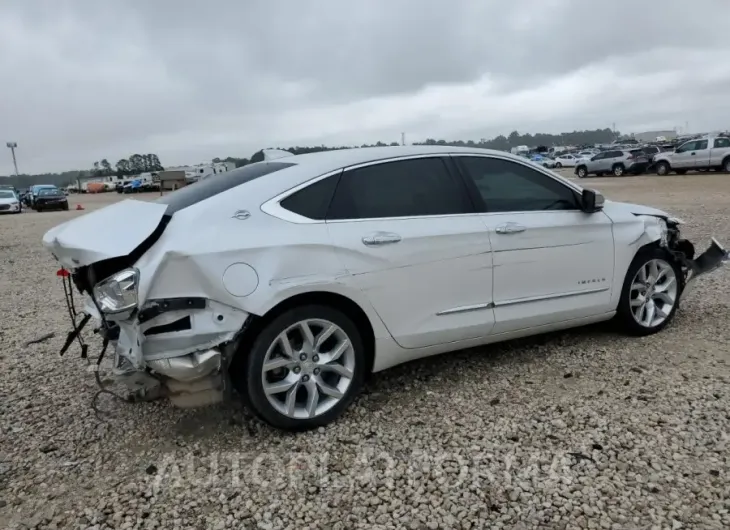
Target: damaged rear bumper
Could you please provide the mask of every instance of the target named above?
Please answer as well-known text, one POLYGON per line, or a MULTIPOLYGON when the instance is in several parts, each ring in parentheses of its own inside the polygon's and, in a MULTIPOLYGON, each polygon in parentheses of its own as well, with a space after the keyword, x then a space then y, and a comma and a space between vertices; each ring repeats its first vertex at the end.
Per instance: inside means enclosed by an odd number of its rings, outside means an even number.
MULTIPOLYGON (((249 313, 207 299, 179 298, 164 300, 157 300, 147 304, 139 311, 118 321, 110 321, 107 315, 105 336, 109 339, 110 352, 114 354, 113 371, 116 380, 126 386, 131 400, 146 401, 167 396, 173 404, 180 407, 195 407, 209 405, 222 401, 227 390, 227 368, 235 348, 235 340, 249 318, 249 313)), ((84 308, 101 322, 101 317, 90 302, 84 308)))

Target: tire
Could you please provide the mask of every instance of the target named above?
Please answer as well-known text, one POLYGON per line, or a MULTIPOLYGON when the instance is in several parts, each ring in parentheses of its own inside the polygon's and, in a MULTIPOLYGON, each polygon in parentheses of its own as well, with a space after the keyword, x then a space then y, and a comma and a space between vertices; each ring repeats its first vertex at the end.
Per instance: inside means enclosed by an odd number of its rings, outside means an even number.
POLYGON ((661 176, 665 176, 669 174, 671 170, 669 164, 665 162, 660 162, 656 164, 656 168, 655 168, 657 175, 661 176))
POLYGON ((687 170, 682 169, 678 169, 674 171, 679 175, 683 175, 687 173, 687 170))
POLYGON ((557 162, 555 166, 556 169, 558 169, 562 168, 562 164, 559 162, 557 162))
POLYGON ((680 302, 683 286, 683 278, 681 269, 668 252, 660 248, 652 246, 641 250, 637 254, 628 269, 622 288, 621 296, 617 310, 616 319, 624 332, 636 336, 644 336, 656 333, 665 328, 673 319, 680 302), (659 282, 636 288, 645 277, 650 283, 653 274, 649 274, 655 263, 659 272, 659 282), (645 301, 647 290, 653 306, 641 305, 642 296, 645 301), (647 320, 652 306, 654 308, 654 317, 652 321, 647 320), (657 311, 661 311, 665 315, 660 315, 657 311))
POLYGON ((64 211, 68 211, 69 209, 69 205, 67 204, 63 206, 62 210, 64 211))
POLYGON ((36 207, 36 212, 40 213, 42 212, 42 208, 38 207, 36 207))
POLYGON ((334 308, 321 305, 307 305, 290 309, 275 318, 261 330, 243 362, 234 362, 231 377, 234 385, 243 398, 245 405, 261 419, 276 428, 292 431, 302 431, 329 424, 341 415, 358 394, 364 382, 366 371, 366 354, 360 332, 351 319, 342 312, 334 308), (315 338, 328 329, 337 328, 324 343, 324 356, 330 352, 329 348, 336 348, 337 341, 343 345, 347 340, 350 344, 332 364, 316 361, 318 349, 303 344, 302 326, 306 326, 315 338), (280 339, 285 332, 294 354, 291 358, 285 356, 280 339), (308 417, 308 406, 313 390, 317 395, 318 403, 313 409, 323 408, 308 417), (265 392, 265 380, 270 384, 282 383, 280 392, 265 392), (283 364, 264 372, 264 363, 272 363, 272 359, 283 364), (294 388, 294 407, 287 412, 291 388, 294 388), (341 392, 340 396, 324 393, 322 384, 327 386, 327 393, 338 388, 341 392), (306 359, 297 356, 297 349, 303 356, 309 354, 306 359))
POLYGON ((576 173, 579 178, 586 178, 588 175, 587 169, 583 166, 579 166, 576 170, 576 173))
POLYGON ((727 172, 725 173, 730 173, 730 157, 728 157, 724 159, 722 165, 722 171, 727 172))
POLYGON ((625 171, 625 170, 624 166, 620 164, 616 164, 612 169, 612 172, 615 176, 620 177, 624 175, 625 171))

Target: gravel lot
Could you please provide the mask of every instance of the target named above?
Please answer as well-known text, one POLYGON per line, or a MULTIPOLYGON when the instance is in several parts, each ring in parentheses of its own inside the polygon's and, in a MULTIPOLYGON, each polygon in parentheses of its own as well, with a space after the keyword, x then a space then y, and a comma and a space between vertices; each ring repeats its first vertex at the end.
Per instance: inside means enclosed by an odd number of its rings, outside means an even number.
MULTIPOLYGON (((0 217, 0 502, 0 528, 297 528, 566 528, 730 528, 730 299, 730 269, 706 276, 684 302, 672 326, 659 335, 641 339, 625 338, 603 325, 418 361, 375 376, 363 395, 340 421, 323 430, 298 435, 280 434, 249 418, 237 404, 183 412, 164 403, 127 404, 105 394, 98 398, 99 416, 90 408, 97 386, 75 347, 61 359, 58 354, 69 325, 55 264, 39 243, 46 229, 84 212, 70 211, 0 217), (51 340, 26 346, 27 341, 55 331, 51 340)), ((730 243, 730 174, 700 174, 689 176, 605 178, 587 181, 611 198, 663 207, 686 221, 685 233, 704 247, 712 234, 730 243)), ((88 211, 120 198, 117 194, 71 197, 72 209, 79 199, 88 211)))

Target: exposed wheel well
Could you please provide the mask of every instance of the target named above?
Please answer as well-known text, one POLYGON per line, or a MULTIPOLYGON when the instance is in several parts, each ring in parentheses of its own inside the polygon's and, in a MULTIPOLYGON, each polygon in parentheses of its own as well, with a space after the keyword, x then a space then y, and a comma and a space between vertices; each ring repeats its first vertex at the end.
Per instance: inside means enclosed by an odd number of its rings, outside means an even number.
POLYGON ((295 295, 279 303, 262 316, 252 315, 246 323, 238 347, 236 355, 240 352, 247 354, 256 338, 263 328, 275 318, 288 310, 298 306, 315 304, 324 305, 338 309, 351 318, 362 334, 362 339, 366 349, 367 367, 367 374, 371 374, 374 362, 375 346, 374 332, 366 314, 358 304, 345 296, 328 292, 318 291, 295 295))
POLYGON ((728 155, 723 159, 721 168, 724 169, 729 161, 730 161, 730 155, 728 155))

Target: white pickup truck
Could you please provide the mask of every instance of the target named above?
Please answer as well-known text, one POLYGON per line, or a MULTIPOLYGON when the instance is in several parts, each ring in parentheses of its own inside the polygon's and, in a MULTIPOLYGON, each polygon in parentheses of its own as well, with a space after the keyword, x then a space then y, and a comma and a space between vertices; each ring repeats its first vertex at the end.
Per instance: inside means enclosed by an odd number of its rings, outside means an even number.
POLYGON ((673 171, 681 175, 691 170, 714 169, 720 171, 730 172, 730 137, 720 136, 707 136, 702 138, 690 140, 680 145, 675 151, 659 153, 654 158, 654 166, 658 175, 666 175, 673 171))

